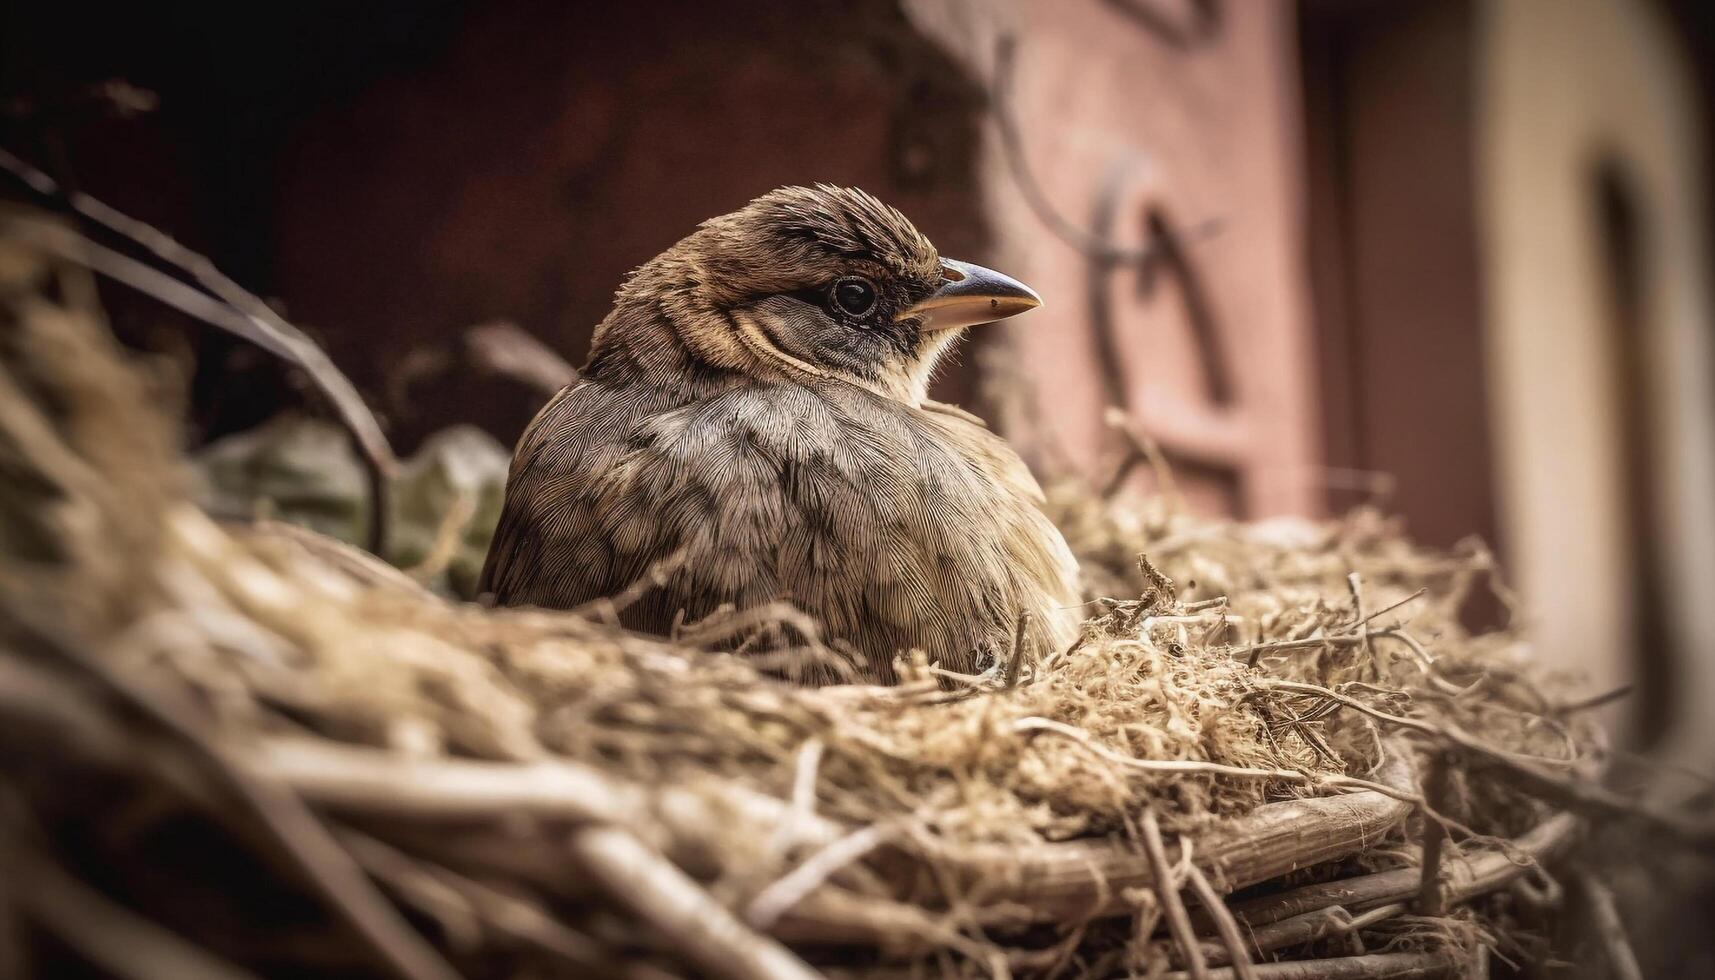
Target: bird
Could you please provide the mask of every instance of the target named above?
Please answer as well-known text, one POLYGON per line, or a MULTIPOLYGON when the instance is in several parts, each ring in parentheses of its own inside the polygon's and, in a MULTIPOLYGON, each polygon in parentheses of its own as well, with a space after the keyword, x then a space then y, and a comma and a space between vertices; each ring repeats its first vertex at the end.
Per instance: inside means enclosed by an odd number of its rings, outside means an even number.
POLYGON ((625 591, 620 623, 638 632, 667 636, 713 615, 789 605, 807 617, 827 649, 844 652, 845 673, 820 668, 814 679, 896 683, 896 659, 915 651, 950 672, 1017 671, 1014 658, 1041 658, 1076 633, 1079 569, 1066 541, 1044 511, 1042 489, 1018 454, 976 416, 926 396, 936 364, 966 329, 1039 307, 1041 297, 1011 276, 946 257, 901 213, 861 189, 819 185, 782 187, 712 220, 629 274, 593 335, 586 365, 536 415, 515 446, 500 517, 478 585, 486 603, 570 610, 625 591))

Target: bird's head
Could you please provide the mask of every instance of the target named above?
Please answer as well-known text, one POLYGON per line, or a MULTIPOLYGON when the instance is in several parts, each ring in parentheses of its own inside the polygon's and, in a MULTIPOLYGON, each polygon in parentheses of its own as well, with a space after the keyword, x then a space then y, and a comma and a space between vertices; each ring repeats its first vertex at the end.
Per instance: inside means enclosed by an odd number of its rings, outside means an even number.
POLYGON ((1040 305, 1040 297, 1020 282, 982 267, 940 257, 935 248, 902 214, 861 190, 822 185, 776 189, 733 213, 708 220, 689 236, 636 271, 618 293, 613 314, 599 327, 592 343, 592 369, 617 360, 659 369, 704 368, 767 379, 839 379, 912 403, 921 401, 936 359, 963 327, 1002 319, 1040 305))

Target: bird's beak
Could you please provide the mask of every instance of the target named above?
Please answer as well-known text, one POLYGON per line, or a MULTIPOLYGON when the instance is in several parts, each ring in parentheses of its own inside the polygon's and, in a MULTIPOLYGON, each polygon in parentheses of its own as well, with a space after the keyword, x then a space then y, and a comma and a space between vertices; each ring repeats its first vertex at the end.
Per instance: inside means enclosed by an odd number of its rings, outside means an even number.
POLYGON ((1001 273, 976 265, 949 259, 942 259, 942 281, 940 287, 927 298, 898 314, 895 321, 921 317, 921 329, 926 332, 971 326, 1007 318, 1042 305, 1041 297, 1026 285, 1001 273))

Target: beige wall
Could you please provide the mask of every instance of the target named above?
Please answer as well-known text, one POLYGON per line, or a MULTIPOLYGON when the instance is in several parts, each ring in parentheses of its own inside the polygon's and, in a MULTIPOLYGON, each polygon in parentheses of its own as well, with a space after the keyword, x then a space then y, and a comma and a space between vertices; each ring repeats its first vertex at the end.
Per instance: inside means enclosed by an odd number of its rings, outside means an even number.
POLYGON ((1543 654, 1608 686, 1631 679, 1634 654, 1627 622, 1632 552, 1627 536, 1622 410, 1608 361, 1607 283, 1587 174, 1599 153, 1611 153, 1632 178, 1643 217, 1643 355, 1659 460, 1654 479, 1669 626, 1682 652, 1669 707, 1675 726, 1664 751, 1691 762, 1715 763, 1715 716, 1705 707, 1715 695, 1715 401, 1705 202, 1706 184, 1690 77, 1655 6, 1642 0, 1489 0, 1481 18, 1479 177, 1488 298, 1489 354, 1503 527, 1517 577, 1536 613, 1536 641, 1543 654))

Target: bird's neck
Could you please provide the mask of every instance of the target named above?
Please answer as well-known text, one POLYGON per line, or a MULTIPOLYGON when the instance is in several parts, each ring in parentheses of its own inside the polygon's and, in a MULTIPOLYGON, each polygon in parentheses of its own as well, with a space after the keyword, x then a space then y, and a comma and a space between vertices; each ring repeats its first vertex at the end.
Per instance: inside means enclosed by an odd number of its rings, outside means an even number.
POLYGON ((715 394, 741 381, 737 373, 711 363, 686 346, 677 332, 659 315, 629 314, 625 309, 616 309, 598 330, 589 361, 583 370, 584 377, 615 385, 639 384, 671 391, 689 401, 715 394))

